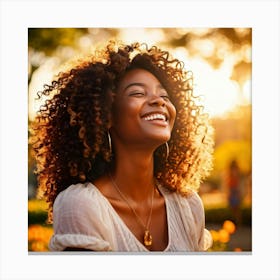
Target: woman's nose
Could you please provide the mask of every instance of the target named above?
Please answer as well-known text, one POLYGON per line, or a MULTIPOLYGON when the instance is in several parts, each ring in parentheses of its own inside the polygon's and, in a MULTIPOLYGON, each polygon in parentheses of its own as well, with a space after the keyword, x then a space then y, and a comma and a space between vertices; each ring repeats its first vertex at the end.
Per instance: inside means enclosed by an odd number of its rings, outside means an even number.
POLYGON ((165 100, 160 96, 154 94, 154 95, 151 96, 149 100, 149 104, 153 106, 165 106, 165 100))

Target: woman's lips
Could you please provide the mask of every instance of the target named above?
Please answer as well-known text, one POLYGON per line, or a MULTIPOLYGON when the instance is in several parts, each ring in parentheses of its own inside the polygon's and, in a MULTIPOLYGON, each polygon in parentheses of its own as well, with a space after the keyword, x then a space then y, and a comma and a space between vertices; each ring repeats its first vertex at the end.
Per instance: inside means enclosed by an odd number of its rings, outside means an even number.
POLYGON ((166 127, 168 124, 168 118, 166 114, 164 113, 155 112, 151 112, 151 113, 146 114, 141 118, 144 120, 153 124, 154 124, 166 127))

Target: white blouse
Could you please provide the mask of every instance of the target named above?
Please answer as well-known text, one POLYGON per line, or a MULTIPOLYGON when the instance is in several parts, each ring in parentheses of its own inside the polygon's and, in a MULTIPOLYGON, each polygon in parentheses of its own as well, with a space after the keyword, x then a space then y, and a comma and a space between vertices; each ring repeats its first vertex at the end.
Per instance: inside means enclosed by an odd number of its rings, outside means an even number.
MULTIPOLYGON (((97 251, 136 252, 148 252, 149 250, 136 238, 117 213, 105 196, 91 183, 81 184, 72 185, 60 193, 57 197, 54 203, 53 210, 54 234, 49 243, 49 249, 52 251, 63 251, 66 247, 77 248, 82 248, 97 251)), ((169 191, 160 186, 158 187, 165 200, 167 213, 168 235, 168 244, 164 252, 175 252, 206 251, 212 244, 212 237, 208 230, 205 229, 205 220, 203 204, 198 194, 194 192, 189 197, 184 197, 179 194, 169 191)))

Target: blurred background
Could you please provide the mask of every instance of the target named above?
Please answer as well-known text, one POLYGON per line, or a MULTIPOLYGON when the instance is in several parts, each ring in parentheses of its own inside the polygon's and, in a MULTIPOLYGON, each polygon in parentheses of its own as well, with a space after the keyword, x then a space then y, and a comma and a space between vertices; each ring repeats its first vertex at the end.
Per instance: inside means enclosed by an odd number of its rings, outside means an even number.
MULTIPOLYGON (((67 61, 71 61, 92 53, 96 47, 106 44, 110 39, 117 39, 129 44, 136 41, 145 42, 150 46, 155 44, 171 52, 174 57, 178 58, 185 63, 185 69, 193 72, 194 80, 194 91, 196 95, 201 95, 206 111, 209 115, 215 130, 214 167, 210 175, 202 184, 199 193, 204 203, 205 209, 206 226, 211 232, 214 242, 213 247, 208 251, 252 251, 251 215, 252 201, 252 185, 251 178, 252 168, 251 153, 252 149, 251 96, 251 74, 252 30, 248 28, 28 28, 28 101, 29 107, 28 122, 29 126, 34 119, 36 112, 42 104, 42 100, 36 100, 37 92, 43 89, 43 85, 51 82, 53 78, 67 61)), ((48 251, 47 245, 52 232, 52 226, 46 224, 47 212, 47 206, 45 202, 36 198, 37 181, 34 174, 35 162, 31 148, 28 147, 28 251, 48 251)))

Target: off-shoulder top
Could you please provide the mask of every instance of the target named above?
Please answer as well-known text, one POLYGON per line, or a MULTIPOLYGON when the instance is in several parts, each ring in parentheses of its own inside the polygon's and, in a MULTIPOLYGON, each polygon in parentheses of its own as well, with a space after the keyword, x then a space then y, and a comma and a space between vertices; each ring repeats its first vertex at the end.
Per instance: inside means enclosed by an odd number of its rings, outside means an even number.
MULTIPOLYGON (((117 213, 106 197, 100 192, 98 188, 90 183, 72 185, 60 193, 55 200, 53 207, 53 221, 54 233, 49 243, 49 249, 52 251, 63 251, 66 247, 77 248, 82 248, 97 251, 132 252, 149 252, 147 248, 136 238, 117 213)), ((181 252, 206 251, 212 244, 212 237, 208 230, 205 229, 205 223, 204 208, 199 195, 195 192, 186 197, 175 192, 171 192, 159 185, 159 190, 164 197, 166 206, 168 230, 168 245, 163 252, 181 252)))

